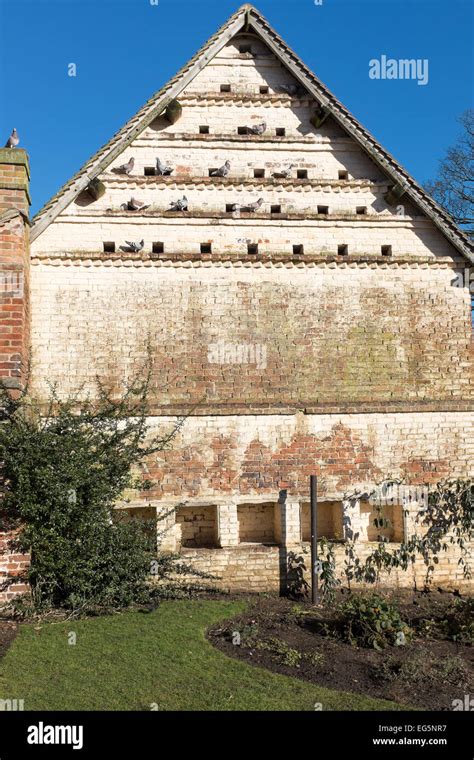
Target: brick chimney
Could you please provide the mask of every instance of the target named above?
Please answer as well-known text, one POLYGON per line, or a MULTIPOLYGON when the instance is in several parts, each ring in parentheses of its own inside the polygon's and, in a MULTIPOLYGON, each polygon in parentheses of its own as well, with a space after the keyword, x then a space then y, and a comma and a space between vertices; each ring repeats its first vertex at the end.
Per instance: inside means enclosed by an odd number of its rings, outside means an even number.
POLYGON ((30 326, 29 283, 29 221, 28 217, 30 204, 29 185, 29 163, 27 153, 21 149, 0 149, 0 377, 7 387, 19 390, 24 382, 29 354, 30 326))

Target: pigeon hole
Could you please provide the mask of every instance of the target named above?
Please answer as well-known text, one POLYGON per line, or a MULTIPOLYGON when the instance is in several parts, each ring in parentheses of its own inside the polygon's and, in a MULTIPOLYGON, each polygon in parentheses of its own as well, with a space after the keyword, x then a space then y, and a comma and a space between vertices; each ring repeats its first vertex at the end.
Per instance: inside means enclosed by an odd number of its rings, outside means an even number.
POLYGON ((248 134, 248 130, 247 126, 239 126, 237 129, 238 136, 239 135, 246 135, 248 134))
POLYGON ((251 255, 255 255, 259 253, 259 248, 258 244, 254 243, 249 243, 247 246, 247 253, 251 255))
POLYGON ((339 244, 337 250, 338 255, 345 256, 343 255, 348 255, 349 250, 347 244, 339 244))
POLYGON ((212 168, 209 168, 208 171, 209 177, 213 176, 214 173, 218 171, 218 168, 216 167, 212 168))
POLYGON ((209 126, 205 125, 201 125, 199 128, 199 133, 202 134, 209 134, 209 126))
POLYGON ((251 44, 247 43, 243 43, 239 44, 239 53, 242 54, 252 54, 252 48, 251 44))
POLYGON ((390 245, 382 245, 381 248, 381 254, 384 256, 391 256, 392 254, 392 246, 390 245))
POLYGON ((226 213, 233 213, 235 209, 234 208, 235 204, 226 204, 226 213))
POLYGON ((356 214, 359 215, 366 215, 367 213, 367 207, 365 206, 360 206, 356 207, 356 214))
POLYGON ((156 254, 160 254, 164 253, 164 243, 162 242, 153 242, 152 245, 152 253, 156 254))
POLYGON ((277 204, 278 205, 271 205, 271 214, 281 214, 281 205, 277 204))
POLYGON ((304 253, 304 246, 301 244, 294 244, 293 247, 293 255, 303 255, 304 253))
POLYGON ((317 213, 323 215, 327 215, 329 212, 329 208, 328 206, 318 205, 317 208, 317 213))
POLYGON ((269 94, 269 86, 263 85, 262 84, 259 89, 260 94, 269 94))
POLYGON ((263 169, 254 169, 254 178, 264 178, 265 176, 265 170, 263 169))
POLYGON ((155 167, 151 166, 152 167, 149 166, 145 167, 144 168, 144 175, 147 176, 155 176, 156 174, 156 172, 155 167))
POLYGON ((106 241, 108 242, 103 242, 103 251, 106 253, 114 253, 116 248, 115 243, 116 242, 110 241, 106 241))
POLYGON ((230 93, 231 91, 231 85, 229 84, 221 84, 220 87, 220 92, 223 93, 230 93))
POLYGON ((282 127, 278 127, 280 128, 276 128, 275 132, 276 136, 281 137, 287 136, 286 135, 286 128, 282 127))
POLYGON ((212 252, 212 244, 208 242, 203 242, 205 243, 200 243, 200 253, 203 254, 211 254, 212 252))
POLYGON ((341 180, 348 180, 349 178, 348 171, 346 170, 340 170, 338 173, 338 179, 341 180))
POLYGON ((308 177, 308 171, 306 170, 297 170, 297 179, 307 179, 308 177))

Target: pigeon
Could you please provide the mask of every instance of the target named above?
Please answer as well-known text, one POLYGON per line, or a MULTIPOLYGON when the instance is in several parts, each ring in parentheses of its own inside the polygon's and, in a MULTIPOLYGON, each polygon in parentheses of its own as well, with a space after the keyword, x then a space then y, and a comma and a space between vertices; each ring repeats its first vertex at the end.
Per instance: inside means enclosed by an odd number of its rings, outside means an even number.
POLYGON ((278 87, 278 91, 285 93, 291 96, 301 96, 306 94, 306 90, 300 85, 296 83, 291 83, 289 84, 282 84, 278 87))
POLYGON ((144 245, 144 241, 143 239, 138 243, 131 241, 125 241, 126 245, 127 246, 122 246, 120 247, 122 251, 130 251, 130 250, 136 253, 140 252, 143 249, 144 245))
POLYGON ((227 177, 230 171, 230 162, 227 160, 224 165, 219 168, 215 170, 210 172, 210 176, 227 177))
POLYGON ((169 176, 175 170, 170 166, 162 163, 158 157, 156 160, 156 175, 163 176, 169 176))
POLYGON ((169 210, 176 211, 187 211, 188 209, 188 202, 187 198, 183 194, 183 198, 171 203, 171 209, 169 210))
POLYGON ((266 131, 267 126, 265 122, 261 123, 261 124, 248 127, 247 128, 247 132, 248 134, 261 135, 266 131))
POLYGON ((235 211, 240 211, 252 213, 258 211, 264 202, 263 198, 260 198, 255 202, 247 205, 241 206, 234 204, 233 209, 235 211))
POLYGON ((272 174, 272 177, 276 179, 285 179, 290 177, 293 169, 295 165, 291 164, 286 170, 282 170, 281 172, 276 172, 272 174))
POLYGON ((121 208, 124 210, 133 211, 146 210, 149 206, 131 197, 131 198, 128 202, 121 205, 121 208))
POLYGON ((13 128, 13 130, 5 146, 7 148, 14 148, 18 146, 20 141, 16 128, 13 128))
POLYGON ((123 174, 130 175, 133 170, 134 166, 134 159, 132 156, 129 161, 125 164, 118 167, 115 167, 112 171, 118 174, 123 174))

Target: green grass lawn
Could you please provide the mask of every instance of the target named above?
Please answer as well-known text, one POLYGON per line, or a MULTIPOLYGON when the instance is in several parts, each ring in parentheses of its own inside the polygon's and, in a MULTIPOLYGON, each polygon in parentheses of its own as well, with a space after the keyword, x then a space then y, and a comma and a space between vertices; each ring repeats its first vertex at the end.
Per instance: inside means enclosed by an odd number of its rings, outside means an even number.
POLYGON ((296 679, 269 672, 228 657, 214 648, 205 638, 205 631, 210 625, 240 613, 245 605, 232 601, 183 601, 167 601, 152 613, 133 612, 66 623, 45 624, 37 631, 33 625, 23 625, 15 641, 0 663, 0 699, 25 699, 25 710, 150 710, 153 702, 162 710, 314 710, 314 703, 321 702, 324 710, 359 710, 398 709, 393 703, 317 687, 296 679), (67 644, 70 631, 77 634, 77 645, 67 644))

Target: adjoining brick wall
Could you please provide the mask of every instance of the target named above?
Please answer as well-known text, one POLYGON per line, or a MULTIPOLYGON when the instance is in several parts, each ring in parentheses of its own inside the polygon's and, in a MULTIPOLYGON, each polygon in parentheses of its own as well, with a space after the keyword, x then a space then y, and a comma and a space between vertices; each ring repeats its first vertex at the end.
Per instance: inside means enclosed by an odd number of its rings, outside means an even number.
MULTIPOLYGON (((26 151, 19 149, 0 149, 0 380, 13 393, 19 392, 23 386, 28 368, 30 341, 30 280, 29 227, 28 214, 30 202, 29 191, 29 165, 26 151)), ((24 575, 29 563, 29 556, 17 553, 11 544, 15 537, 15 533, 0 533, 0 604, 28 590, 27 586, 17 579, 24 575)))

